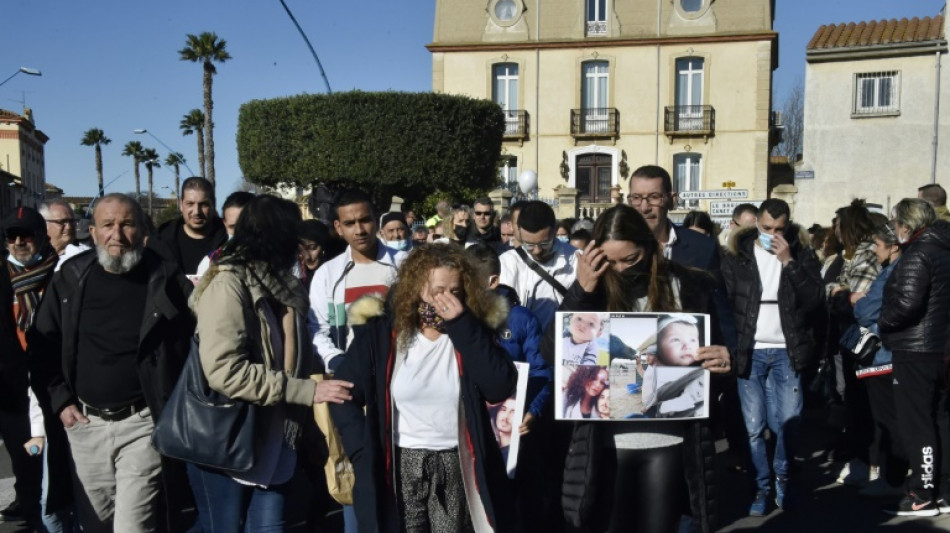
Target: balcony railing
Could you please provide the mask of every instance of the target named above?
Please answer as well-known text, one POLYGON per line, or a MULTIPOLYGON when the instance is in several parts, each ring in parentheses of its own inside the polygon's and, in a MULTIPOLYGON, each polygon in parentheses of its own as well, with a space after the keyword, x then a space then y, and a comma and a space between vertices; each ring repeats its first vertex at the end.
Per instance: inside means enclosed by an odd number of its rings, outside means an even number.
POLYGON ((715 111, 712 106, 704 105, 690 105, 688 106, 666 106, 665 111, 665 133, 670 136, 685 136, 694 135, 707 137, 715 133, 715 111))
POLYGON ((575 109, 571 110, 571 134, 575 137, 586 137, 615 138, 619 136, 619 111, 615 108, 588 108, 584 109, 575 109))
POLYGON ((504 140, 509 140, 514 139, 523 140, 527 138, 529 129, 528 118, 528 113, 524 110, 507 110, 503 112, 505 116, 505 130, 503 136, 504 140))
POLYGON ((591 36, 600 36, 607 35, 607 21, 592 21, 588 20, 586 26, 586 35, 591 36))

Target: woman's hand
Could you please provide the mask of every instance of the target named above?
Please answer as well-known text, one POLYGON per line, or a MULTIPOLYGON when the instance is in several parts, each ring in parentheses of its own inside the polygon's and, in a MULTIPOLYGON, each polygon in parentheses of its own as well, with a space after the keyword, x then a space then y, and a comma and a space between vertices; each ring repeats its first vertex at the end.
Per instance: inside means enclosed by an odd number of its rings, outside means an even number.
POLYGON ((866 296, 866 292, 851 292, 849 298, 850 303, 853 307, 858 301, 866 296))
POLYGON ((519 427, 519 431, 520 435, 524 436, 529 434, 532 427, 533 427, 535 418, 530 412, 525 413, 521 424, 519 427))
POLYGON ((726 347, 722 346, 705 346, 699 348, 696 359, 702 362, 702 367, 713 373, 725 374, 731 370, 731 357, 726 347))
POLYGON ((353 383, 341 380, 324 380, 316 383, 316 387, 314 395, 314 403, 330 402, 335 403, 341 403, 352 399, 349 389, 353 388, 353 383))
POLYGON ((450 321, 456 318, 462 314, 464 310, 463 304, 455 295, 450 292, 443 292, 432 296, 433 304, 436 308, 437 313, 446 321, 450 321))
POLYGON ((596 247, 596 243, 592 240, 582 252, 576 252, 578 255, 576 279, 585 292, 590 293, 594 291, 600 278, 609 267, 604 253, 600 248, 596 247))

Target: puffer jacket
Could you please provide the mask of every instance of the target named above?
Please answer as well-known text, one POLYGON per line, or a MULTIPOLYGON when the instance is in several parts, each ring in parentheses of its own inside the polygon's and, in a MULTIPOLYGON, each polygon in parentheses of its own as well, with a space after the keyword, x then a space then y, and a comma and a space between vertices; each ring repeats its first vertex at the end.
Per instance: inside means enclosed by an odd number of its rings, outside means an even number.
MULTIPOLYGON (((353 465, 356 478, 353 493, 358 529, 362 533, 395 533, 404 529, 397 505, 398 489, 395 450, 395 416, 390 384, 404 357, 395 348, 397 334, 380 298, 365 296, 352 304, 348 312, 348 322, 353 327, 354 339, 334 377, 354 383, 351 401, 330 405, 330 412, 340 434, 344 448, 353 465)), ((455 349, 460 379, 459 420, 459 455, 469 511, 475 532, 508 532, 515 530, 515 512, 506 471, 485 404, 506 399, 514 390, 518 374, 508 355, 492 334, 506 319, 507 304, 497 296, 497 305, 485 316, 477 316, 468 309, 455 319, 445 322, 445 330, 455 349)))
POLYGON ((950 223, 940 220, 920 231, 902 246, 902 256, 885 286, 882 312, 879 321, 880 330, 884 344, 892 351, 925 353, 944 352, 948 342, 948 323, 950 319, 950 223))
MULTIPOLYGON (((821 308, 825 293, 820 274, 821 266, 814 252, 803 244, 807 239, 807 233, 799 225, 791 224, 785 232, 793 260, 782 269, 778 295, 779 314, 790 360, 795 371, 801 371, 807 366, 814 354, 810 315, 821 308)), ((751 370, 750 360, 755 343, 755 336, 763 287, 755 258, 754 247, 758 233, 756 227, 748 227, 733 233, 727 246, 722 253, 722 272, 732 306, 738 333, 738 349, 733 364, 737 376, 747 379, 751 370)))

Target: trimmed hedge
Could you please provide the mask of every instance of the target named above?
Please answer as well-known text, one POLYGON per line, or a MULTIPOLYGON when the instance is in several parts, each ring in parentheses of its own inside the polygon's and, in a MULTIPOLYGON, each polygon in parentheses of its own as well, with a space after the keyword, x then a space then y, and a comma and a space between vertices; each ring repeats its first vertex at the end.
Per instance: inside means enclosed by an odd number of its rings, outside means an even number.
POLYGON ((368 190, 384 209, 394 193, 410 202, 421 200, 436 191, 452 194, 463 189, 493 189, 497 184, 497 168, 505 122, 500 106, 490 101, 436 93, 366 92, 355 91, 325 95, 304 95, 245 103, 240 108, 237 138, 239 162, 246 180, 262 185, 295 183, 306 186, 322 183, 332 187, 355 186, 368 190))

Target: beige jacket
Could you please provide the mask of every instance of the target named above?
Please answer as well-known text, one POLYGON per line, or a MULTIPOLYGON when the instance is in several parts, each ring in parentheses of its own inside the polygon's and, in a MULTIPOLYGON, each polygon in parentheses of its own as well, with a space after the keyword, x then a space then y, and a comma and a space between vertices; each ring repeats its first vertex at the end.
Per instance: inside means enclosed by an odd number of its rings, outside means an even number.
POLYGON ((316 384, 308 379, 313 361, 312 347, 306 326, 306 317, 309 307, 306 291, 300 282, 289 273, 283 276, 269 275, 261 265, 257 268, 252 265, 214 265, 202 279, 188 303, 198 318, 196 332, 200 341, 199 353, 203 369, 211 388, 231 398, 266 406, 284 403, 312 407, 316 384), (267 298, 279 303, 284 312, 272 317, 283 328, 284 350, 277 354, 270 339, 272 322, 267 319, 267 298))

